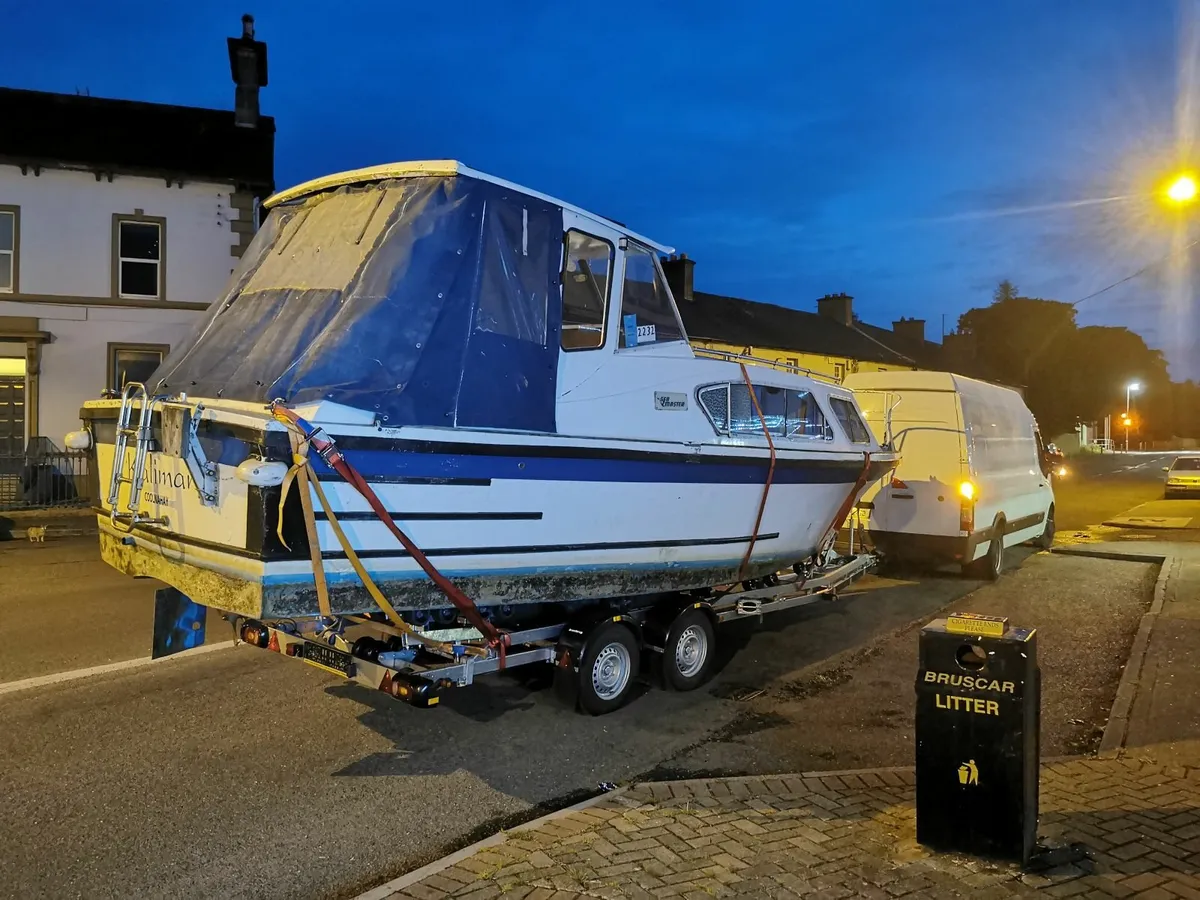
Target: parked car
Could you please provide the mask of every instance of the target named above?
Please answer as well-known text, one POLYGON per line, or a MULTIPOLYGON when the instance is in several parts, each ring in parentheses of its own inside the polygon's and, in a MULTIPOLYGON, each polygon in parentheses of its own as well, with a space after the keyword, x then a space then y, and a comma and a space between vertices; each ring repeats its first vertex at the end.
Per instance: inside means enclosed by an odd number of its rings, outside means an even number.
POLYGON ((1053 543, 1055 503, 1049 465, 1035 420, 1020 394, 1011 389, 949 373, 888 371, 850 374, 843 385, 853 390, 876 438, 892 440, 902 457, 891 481, 872 488, 862 499, 870 510, 868 532, 877 549, 887 558, 925 563, 961 565, 965 573, 993 581, 1000 576, 1005 549, 1031 540, 1046 549, 1053 543))
POLYGON ((1166 476, 1164 490, 1164 498, 1168 499, 1195 493, 1200 493, 1200 455, 1187 455, 1177 457, 1171 466, 1163 467, 1166 476))

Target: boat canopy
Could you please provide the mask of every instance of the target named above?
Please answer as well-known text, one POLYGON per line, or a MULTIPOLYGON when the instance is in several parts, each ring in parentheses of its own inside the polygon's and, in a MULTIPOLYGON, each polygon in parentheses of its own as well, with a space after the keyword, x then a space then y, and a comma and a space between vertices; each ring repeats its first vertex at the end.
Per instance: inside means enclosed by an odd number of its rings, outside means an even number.
POLYGON ((431 174, 334 185, 329 189, 279 198, 245 254, 226 291, 147 383, 150 391, 266 403, 277 397, 296 404, 327 400, 374 412, 385 426, 459 426, 553 432, 561 323, 560 268, 563 242, 562 209, 549 200, 494 181, 463 175, 431 174))

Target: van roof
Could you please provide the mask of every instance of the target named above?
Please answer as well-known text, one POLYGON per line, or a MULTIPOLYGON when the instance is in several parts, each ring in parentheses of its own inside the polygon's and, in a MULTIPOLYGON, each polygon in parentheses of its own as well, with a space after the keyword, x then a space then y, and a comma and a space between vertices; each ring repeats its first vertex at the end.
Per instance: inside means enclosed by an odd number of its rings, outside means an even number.
POLYGON ((930 390, 957 391, 967 385, 977 385, 988 389, 1009 391, 1020 396, 1018 392, 1009 387, 988 382, 954 373, 938 371, 890 371, 860 372, 847 375, 843 382, 844 386, 853 390, 930 390))

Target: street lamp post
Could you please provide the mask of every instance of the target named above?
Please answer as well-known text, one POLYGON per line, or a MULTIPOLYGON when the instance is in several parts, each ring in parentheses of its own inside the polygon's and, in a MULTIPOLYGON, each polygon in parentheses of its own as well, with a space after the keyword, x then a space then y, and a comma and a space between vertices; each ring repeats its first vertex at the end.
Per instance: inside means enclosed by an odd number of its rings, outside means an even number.
POLYGON ((1131 395, 1136 392, 1140 391, 1140 383, 1134 382, 1127 385, 1126 392, 1126 411, 1122 419, 1122 423, 1125 429, 1125 451, 1129 452, 1129 432, 1131 424, 1131 395))
POLYGON ((1130 404, 1131 394, 1140 391, 1140 383, 1134 382, 1127 385, 1126 396, 1126 413, 1130 413, 1130 404))

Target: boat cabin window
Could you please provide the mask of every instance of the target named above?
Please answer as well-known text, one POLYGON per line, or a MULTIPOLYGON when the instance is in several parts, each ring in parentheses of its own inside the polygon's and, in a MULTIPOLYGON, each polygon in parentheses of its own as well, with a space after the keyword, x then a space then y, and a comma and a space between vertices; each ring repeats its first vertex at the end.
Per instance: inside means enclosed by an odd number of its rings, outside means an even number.
POLYGON ((684 333, 675 307, 658 266, 654 252, 629 240, 625 249, 625 268, 622 297, 621 322, 618 347, 625 348, 644 344, 683 340, 684 333))
POLYGON ((562 283, 562 314, 561 347, 565 350, 599 349, 605 342, 606 313, 615 254, 615 247, 608 241, 570 229, 566 234, 562 283))
POLYGON ((829 397, 830 404, 847 438, 853 443, 871 443, 871 434, 859 415, 853 404, 845 398, 829 397))
POLYGON ((832 437, 832 431, 820 406, 810 392, 785 389, 773 386, 755 385, 754 390, 762 416, 761 421, 747 386, 743 383, 716 385, 699 390, 699 401, 719 434, 762 434, 764 422, 771 436, 792 439, 826 439, 832 437))

